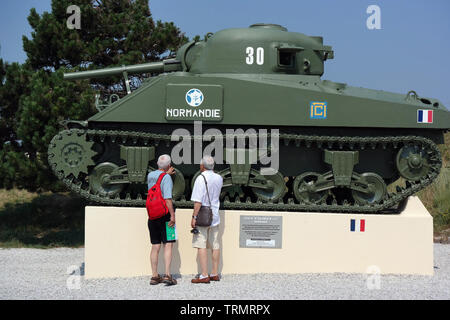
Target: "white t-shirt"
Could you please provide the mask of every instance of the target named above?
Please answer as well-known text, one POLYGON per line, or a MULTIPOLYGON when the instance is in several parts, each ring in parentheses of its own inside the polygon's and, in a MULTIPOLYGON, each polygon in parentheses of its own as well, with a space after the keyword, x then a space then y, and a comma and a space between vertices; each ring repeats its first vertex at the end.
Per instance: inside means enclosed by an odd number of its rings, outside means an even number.
MULTIPOLYGON (((220 199, 219 199, 223 182, 222 176, 216 173, 211 170, 205 170, 202 174, 204 175, 207 181, 208 189, 211 202, 211 206, 213 214, 213 220, 211 226, 217 226, 220 222, 219 209, 220 203, 220 199)), ((191 201, 197 202, 201 202, 203 206, 209 206, 208 196, 206 190, 205 182, 203 177, 200 175, 195 179, 193 190, 192 189, 191 201)))

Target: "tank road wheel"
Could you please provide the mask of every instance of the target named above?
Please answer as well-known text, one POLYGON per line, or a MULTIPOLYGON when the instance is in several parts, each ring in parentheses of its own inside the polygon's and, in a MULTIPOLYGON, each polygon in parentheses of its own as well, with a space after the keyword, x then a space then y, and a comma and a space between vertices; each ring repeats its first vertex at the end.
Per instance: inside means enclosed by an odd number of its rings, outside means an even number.
POLYGON ((320 204, 325 202, 328 195, 328 190, 318 192, 314 190, 314 186, 317 181, 321 175, 317 173, 311 172, 306 172, 296 177, 294 181, 293 188, 295 198, 301 203, 309 203, 320 204))
POLYGON ((124 189, 124 184, 113 184, 109 183, 109 178, 111 174, 119 168, 116 164, 109 162, 105 162, 98 165, 94 168, 89 176, 89 183, 91 191, 95 194, 108 197, 113 197, 120 193, 124 189))
MULTIPOLYGON (((174 167, 175 173, 176 174, 171 175, 171 177, 173 184, 172 196, 173 200, 178 200, 183 196, 185 189, 186 185, 184 176, 182 172, 178 169, 174 167)), ((152 171, 158 170, 150 166, 148 168, 148 173, 152 171)), ((146 176, 145 183, 146 188, 147 186, 147 178, 146 176)))
POLYGON ((71 174, 77 179, 80 172, 88 174, 88 166, 95 165, 94 161, 92 159, 97 153, 91 149, 95 143, 93 142, 86 141, 86 137, 81 130, 66 130, 57 134, 52 140, 49 146, 49 162, 56 172, 63 172, 65 178, 71 174))
POLYGON ((377 174, 373 173, 364 173, 359 176, 364 179, 365 179, 368 184, 367 192, 352 190, 352 195, 355 201, 356 201, 360 204, 375 204, 383 200, 387 192, 387 187, 382 177, 377 174))
POLYGON ((399 151, 396 158, 396 165, 399 172, 402 177, 408 180, 417 181, 427 176, 431 168, 429 156, 425 149, 416 144, 412 143, 402 147, 399 151))
POLYGON ((284 196, 287 191, 286 184, 283 175, 279 172, 273 175, 261 175, 257 169, 251 169, 250 174, 249 180, 249 184, 254 194, 261 200, 267 202, 273 202, 277 201, 284 196), (255 184, 260 185, 255 187, 255 184))
POLYGON ((191 190, 193 189, 195 181, 197 178, 201 173, 201 171, 197 171, 194 175, 191 181, 191 190))
MULTIPOLYGON (((237 185, 232 185, 231 182, 231 172, 230 168, 228 168, 218 172, 215 172, 223 177, 223 185, 220 196, 220 199, 224 199, 227 196, 233 198, 236 196, 240 197, 244 197, 244 193, 241 187, 237 185)), ((201 171, 197 171, 193 177, 191 181, 191 190, 192 190, 196 179, 201 173, 201 171)))
POLYGON ((185 189, 185 179, 183 173, 178 169, 174 168, 175 170, 175 174, 171 175, 171 176, 173 183, 173 187, 172 196, 174 200, 178 200, 183 196, 185 189))

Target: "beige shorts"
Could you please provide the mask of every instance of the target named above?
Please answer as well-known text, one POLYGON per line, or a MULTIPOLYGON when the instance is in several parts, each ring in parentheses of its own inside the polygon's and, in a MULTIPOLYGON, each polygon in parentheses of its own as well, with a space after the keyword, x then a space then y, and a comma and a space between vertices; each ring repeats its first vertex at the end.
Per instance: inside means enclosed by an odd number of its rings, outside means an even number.
POLYGON ((208 247, 217 250, 220 248, 218 236, 219 234, 219 224, 218 226, 210 227, 202 227, 198 226, 199 233, 193 235, 193 237, 192 244, 193 248, 207 248, 207 242, 209 245, 208 247))

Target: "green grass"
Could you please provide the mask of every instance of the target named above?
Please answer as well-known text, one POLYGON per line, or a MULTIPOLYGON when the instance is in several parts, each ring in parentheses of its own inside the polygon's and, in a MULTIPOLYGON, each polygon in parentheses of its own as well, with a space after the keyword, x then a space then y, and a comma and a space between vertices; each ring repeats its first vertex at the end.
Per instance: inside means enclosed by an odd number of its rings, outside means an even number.
POLYGON ((8 191, 4 190, 0 190, 0 197, 4 202, 0 204, 0 247, 8 248, 19 247, 44 248, 59 247, 79 247, 84 245, 84 208, 86 204, 84 200, 67 194, 34 194, 12 190, 8 191))
POLYGON ((418 195, 421 200, 433 217, 435 233, 439 234, 441 232, 448 234, 450 234, 450 132, 444 135, 445 140, 445 144, 439 146, 442 156, 442 163, 443 161, 441 172, 436 181, 425 189, 419 192, 418 195))
POLYGON ((443 168, 441 173, 433 184, 429 186, 425 189, 419 192, 418 195, 421 200, 430 213, 432 214, 434 223, 435 231, 438 232, 450 228, 450 168, 443 168))

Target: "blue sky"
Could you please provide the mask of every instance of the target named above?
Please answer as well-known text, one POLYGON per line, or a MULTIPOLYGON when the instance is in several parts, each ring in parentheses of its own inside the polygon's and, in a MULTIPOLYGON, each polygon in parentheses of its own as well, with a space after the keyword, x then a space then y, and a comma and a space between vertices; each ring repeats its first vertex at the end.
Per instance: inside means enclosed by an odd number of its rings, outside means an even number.
MULTIPOLYGON (((402 93, 414 89, 420 96, 438 98, 450 109, 450 0, 388 0, 384 1, 348 0, 309 0, 305 1, 271 0, 229 0, 225 1, 211 0, 159 0, 150 2, 150 8, 155 19, 174 22, 187 36, 191 37, 231 27, 245 27, 257 22, 275 23, 284 25, 290 31, 302 32, 308 35, 319 35, 324 37, 324 43, 333 46, 336 59, 327 61, 323 78, 356 86, 402 93), (366 8, 372 4, 378 5, 381 10, 381 30, 367 30, 366 23, 367 15, 366 8)), ((27 58, 22 49, 22 35, 29 35, 31 30, 26 19, 31 7, 35 7, 39 13, 50 10, 50 0, 3 0, 0 13, 0 55, 4 60, 22 62, 27 58)))

